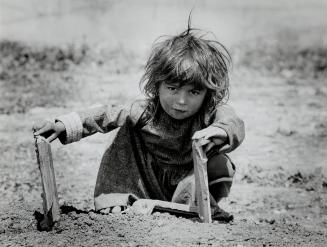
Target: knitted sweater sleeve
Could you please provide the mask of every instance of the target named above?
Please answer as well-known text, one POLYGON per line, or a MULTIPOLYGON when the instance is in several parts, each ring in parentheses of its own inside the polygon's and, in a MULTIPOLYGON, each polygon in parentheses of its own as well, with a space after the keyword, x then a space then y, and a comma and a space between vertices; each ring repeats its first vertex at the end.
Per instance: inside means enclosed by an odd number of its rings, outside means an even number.
POLYGON ((143 109, 143 104, 139 102, 135 102, 131 105, 123 107, 100 105, 101 106, 92 107, 82 111, 77 112, 73 112, 68 114, 57 117, 55 121, 61 121, 65 126, 67 132, 62 135, 58 137, 62 144, 67 144, 78 141, 82 138, 86 137, 98 132, 101 133, 106 133, 116 128, 124 125, 128 116, 132 121, 133 123, 137 123, 144 110, 143 109))
POLYGON ((228 138, 227 142, 222 145, 219 150, 220 152, 227 153, 232 151, 238 147, 241 144, 245 137, 245 130, 244 121, 237 116, 234 110, 231 106, 224 104, 226 105, 221 105, 217 107, 211 116, 211 122, 210 126, 220 128, 224 130, 227 134, 228 138))

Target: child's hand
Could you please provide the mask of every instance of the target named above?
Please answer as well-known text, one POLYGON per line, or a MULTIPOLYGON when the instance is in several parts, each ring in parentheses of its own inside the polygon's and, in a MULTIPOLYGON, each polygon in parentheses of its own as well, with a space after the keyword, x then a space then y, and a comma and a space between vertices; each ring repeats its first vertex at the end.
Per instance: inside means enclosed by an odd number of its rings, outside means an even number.
POLYGON ((66 131, 66 129, 63 123, 59 121, 54 123, 49 121, 43 121, 40 123, 36 124, 35 123, 33 127, 34 135, 40 135, 44 137, 50 142, 51 142, 57 138, 62 132, 66 131))
POLYGON ((192 138, 192 140, 198 140, 202 139, 202 145, 205 146, 205 152, 208 152, 211 148, 215 146, 220 145, 226 142, 228 137, 226 132, 222 128, 210 126, 208 127, 203 129, 195 132, 192 138))

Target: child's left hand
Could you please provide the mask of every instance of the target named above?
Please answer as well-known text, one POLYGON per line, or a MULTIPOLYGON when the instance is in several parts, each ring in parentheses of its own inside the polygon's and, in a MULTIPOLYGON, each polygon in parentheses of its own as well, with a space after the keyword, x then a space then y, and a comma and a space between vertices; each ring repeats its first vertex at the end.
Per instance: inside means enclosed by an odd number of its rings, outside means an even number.
POLYGON ((211 148, 215 146, 220 145, 226 142, 228 137, 226 131, 221 128, 212 126, 210 126, 208 127, 203 129, 195 132, 192 138, 192 140, 197 140, 201 139, 203 140, 202 145, 205 146, 205 152, 208 152, 211 148))

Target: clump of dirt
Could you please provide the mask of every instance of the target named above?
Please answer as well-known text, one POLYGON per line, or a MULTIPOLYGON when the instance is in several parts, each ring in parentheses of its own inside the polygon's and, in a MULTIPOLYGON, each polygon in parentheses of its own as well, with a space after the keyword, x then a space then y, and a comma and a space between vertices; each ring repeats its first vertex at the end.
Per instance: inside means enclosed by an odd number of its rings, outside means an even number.
POLYGON ((287 180, 286 186, 294 186, 298 188, 304 189, 308 191, 325 192, 327 192, 327 178, 321 173, 321 169, 317 168, 313 173, 305 174, 301 174, 303 173, 299 172, 288 177, 287 180))

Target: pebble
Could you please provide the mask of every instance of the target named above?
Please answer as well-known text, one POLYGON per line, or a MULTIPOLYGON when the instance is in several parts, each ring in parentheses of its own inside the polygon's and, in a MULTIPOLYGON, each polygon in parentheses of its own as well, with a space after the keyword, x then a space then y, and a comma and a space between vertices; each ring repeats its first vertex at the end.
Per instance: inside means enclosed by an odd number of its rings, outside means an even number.
POLYGON ((60 240, 55 244, 58 246, 67 246, 67 244, 64 240, 60 241, 60 240))
POLYGON ((292 204, 287 204, 286 207, 287 210, 293 209, 296 207, 292 204))
POLYGON ((156 216, 160 216, 162 214, 159 212, 155 212, 151 215, 156 216))
POLYGON ((120 206, 116 206, 112 208, 111 213, 116 214, 120 213, 121 211, 121 207, 120 206))
POLYGON ((89 226, 92 226, 93 223, 91 221, 87 220, 84 222, 84 223, 89 226))
POLYGON ((160 220, 157 222, 158 227, 159 226, 160 227, 164 225, 165 225, 164 221, 160 220))
POLYGON ((125 243, 121 243, 121 247, 135 247, 140 246, 135 242, 129 241, 131 242, 125 243))
POLYGON ((79 217, 76 212, 72 211, 74 212, 69 212, 68 215, 71 219, 75 220, 79 218, 79 217))
POLYGON ((277 210, 277 209, 272 211, 274 212, 272 213, 277 214, 283 214, 287 212, 285 209, 277 210))
POLYGON ((59 202, 59 206, 62 206, 66 204, 66 201, 63 199, 59 199, 58 204, 59 202))
POLYGON ((269 224, 274 224, 276 222, 275 219, 272 219, 267 221, 269 224))
POLYGON ((285 78, 289 79, 293 77, 294 75, 294 71, 288 69, 284 69, 281 71, 281 75, 285 78))
POLYGON ((12 224, 11 228, 17 230, 22 230, 22 228, 20 224, 19 223, 16 223, 12 224))
POLYGON ((89 212, 89 214, 88 214, 90 218, 90 219, 95 220, 97 219, 97 215, 93 212, 89 212))
POLYGON ((281 123, 277 130, 278 133, 284 136, 290 136, 296 133, 297 132, 293 129, 291 127, 289 124, 282 123, 282 125, 281 123))
POLYGON ((103 214, 109 214, 110 212, 110 208, 104 208, 106 209, 102 209, 101 212, 103 214))

